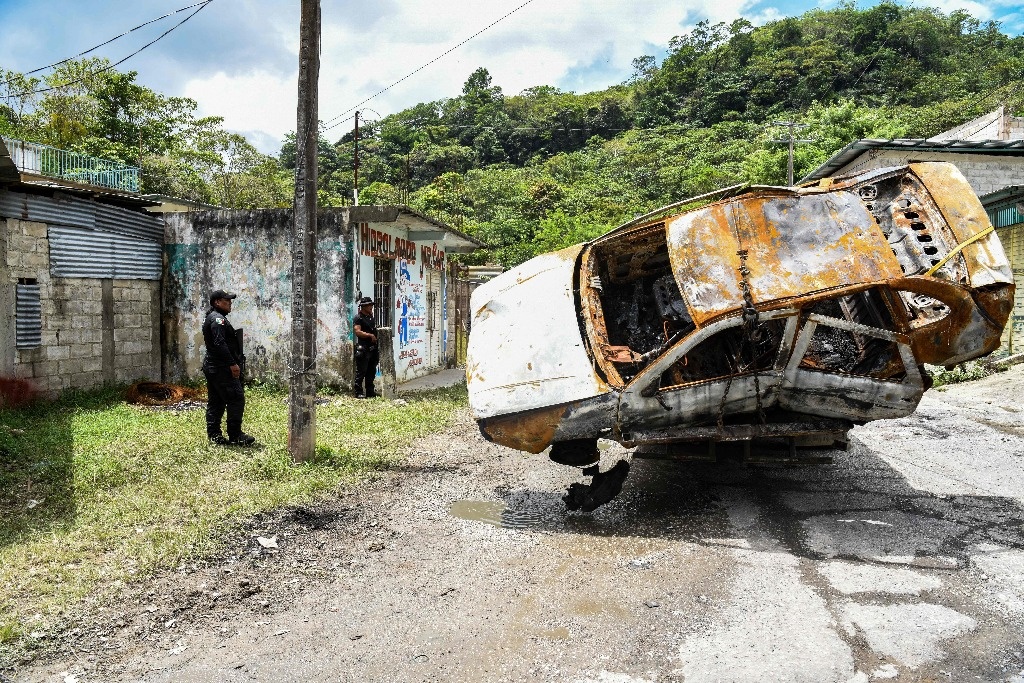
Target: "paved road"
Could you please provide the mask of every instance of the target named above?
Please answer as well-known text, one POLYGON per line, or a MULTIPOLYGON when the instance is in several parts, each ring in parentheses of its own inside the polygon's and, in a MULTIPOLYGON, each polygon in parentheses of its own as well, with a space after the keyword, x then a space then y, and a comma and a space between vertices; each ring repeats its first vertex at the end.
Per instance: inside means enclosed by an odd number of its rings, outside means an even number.
MULTIPOLYGON (((928 393, 915 416, 857 428, 852 447, 831 465, 807 467, 729 467, 637 460, 621 498, 591 515, 567 515, 559 498, 576 471, 485 443, 466 416, 449 432, 418 442, 406 465, 320 508, 285 511, 257 521, 223 559, 162 576, 116 606, 106 606, 64 659, 22 672, 22 680, 265 681, 575 681, 600 683, 757 681, 856 682, 878 681, 1024 681, 1024 370, 1017 369, 985 380, 928 393), (260 549, 252 536, 273 534, 280 540, 278 551, 260 549)), ((606 466, 623 454, 614 446, 603 453, 606 466)))

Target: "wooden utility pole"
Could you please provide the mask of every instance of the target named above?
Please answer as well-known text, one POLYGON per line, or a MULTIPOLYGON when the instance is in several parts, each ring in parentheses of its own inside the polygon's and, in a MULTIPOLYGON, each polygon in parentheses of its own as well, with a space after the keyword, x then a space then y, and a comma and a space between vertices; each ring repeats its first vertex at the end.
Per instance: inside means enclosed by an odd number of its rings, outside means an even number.
POLYGON ((320 0, 301 0, 300 42, 296 139, 297 149, 294 208, 294 231, 292 245, 292 284, 291 369, 289 385, 289 449, 293 462, 303 462, 312 458, 315 452, 315 427, 317 287, 315 262, 317 234, 317 160, 319 125, 318 112, 318 84, 320 61, 320 0))

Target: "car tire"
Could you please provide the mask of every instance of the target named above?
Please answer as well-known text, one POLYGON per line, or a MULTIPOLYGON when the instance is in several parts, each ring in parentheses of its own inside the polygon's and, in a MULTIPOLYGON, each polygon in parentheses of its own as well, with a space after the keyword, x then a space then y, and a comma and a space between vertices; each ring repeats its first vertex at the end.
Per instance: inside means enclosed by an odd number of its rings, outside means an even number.
POLYGON ((597 439, 576 439, 556 442, 551 446, 549 457, 552 461, 566 466, 583 467, 597 463, 600 459, 600 453, 597 443, 597 439))

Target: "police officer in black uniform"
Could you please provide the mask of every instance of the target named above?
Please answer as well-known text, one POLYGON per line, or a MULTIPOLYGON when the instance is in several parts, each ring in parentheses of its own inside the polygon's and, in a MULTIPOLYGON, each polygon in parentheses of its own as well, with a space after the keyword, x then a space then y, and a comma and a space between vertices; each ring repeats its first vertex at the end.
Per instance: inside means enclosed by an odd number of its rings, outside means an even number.
POLYGON ((241 352, 235 330, 225 316, 232 310, 232 302, 238 295, 215 289, 210 296, 210 307, 202 328, 206 349, 203 371, 208 383, 207 432, 210 442, 219 445, 251 446, 255 444, 255 438, 246 434, 241 429, 245 402, 244 391, 241 381, 241 352), (226 409, 227 439, 222 433, 220 424, 226 409))
POLYGON ((373 317, 373 300, 369 297, 362 297, 358 303, 358 314, 354 317, 353 327, 355 335, 355 370, 354 393, 356 398, 372 398, 376 396, 374 382, 379 360, 379 354, 377 342, 377 330, 373 317))

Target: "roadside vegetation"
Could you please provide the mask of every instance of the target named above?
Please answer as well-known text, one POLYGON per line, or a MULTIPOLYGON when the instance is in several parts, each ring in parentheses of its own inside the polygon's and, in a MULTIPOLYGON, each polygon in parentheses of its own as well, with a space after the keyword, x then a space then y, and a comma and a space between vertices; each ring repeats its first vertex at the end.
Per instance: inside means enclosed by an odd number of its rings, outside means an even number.
POLYGON ((318 442, 314 462, 293 466, 287 452, 287 415, 286 392, 262 387, 247 392, 245 426, 264 446, 250 450, 211 446, 206 442, 204 410, 161 410, 125 404, 120 390, 68 394, 56 403, 0 412, 0 666, 16 652, 34 647, 49 629, 71 622, 74 603, 86 595, 116 595, 121 585, 216 550, 225 531, 260 511, 318 499, 372 471, 397 462, 412 439, 443 427, 465 401, 465 387, 434 391, 409 397, 404 405, 384 400, 358 401, 348 397, 333 397, 317 411, 318 442))
POLYGON ((941 390, 948 385, 978 380, 1007 370, 1010 366, 994 365, 983 360, 974 360, 959 364, 949 370, 939 366, 925 366, 932 379, 932 388, 941 390))

